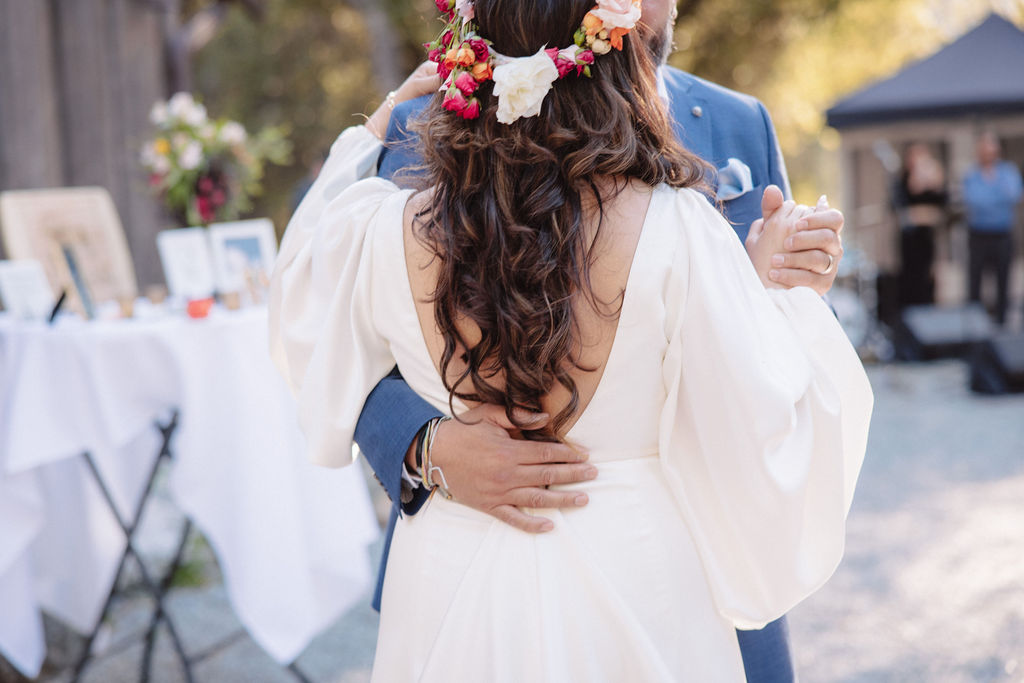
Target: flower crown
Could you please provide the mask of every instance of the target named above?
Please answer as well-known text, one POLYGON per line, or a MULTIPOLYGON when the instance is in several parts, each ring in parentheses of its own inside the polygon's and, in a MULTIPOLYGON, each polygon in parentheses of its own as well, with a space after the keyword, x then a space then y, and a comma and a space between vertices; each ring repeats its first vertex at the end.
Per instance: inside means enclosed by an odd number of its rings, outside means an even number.
POLYGON ((581 25, 574 35, 574 44, 563 49, 543 48, 534 56, 513 58, 494 52, 491 41, 481 37, 476 23, 473 0, 434 0, 447 25, 437 40, 424 46, 429 50, 428 59, 436 64, 443 83, 440 90, 445 92, 443 107, 465 119, 477 119, 480 113, 480 102, 474 95, 483 82, 494 80, 494 95, 498 98, 497 121, 508 125, 520 118, 539 115, 544 99, 556 80, 572 75, 590 77, 595 56, 623 49, 623 37, 634 29, 641 16, 641 0, 597 0, 597 5, 585 16, 581 25))

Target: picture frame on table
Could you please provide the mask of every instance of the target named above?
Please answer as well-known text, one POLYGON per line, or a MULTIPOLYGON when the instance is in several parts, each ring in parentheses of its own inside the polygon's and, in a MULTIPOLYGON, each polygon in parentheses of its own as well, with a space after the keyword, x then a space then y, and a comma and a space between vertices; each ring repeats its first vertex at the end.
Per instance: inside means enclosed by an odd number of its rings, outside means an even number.
POLYGON ((0 299, 6 312, 18 318, 42 321, 47 319, 53 310, 55 298, 42 263, 33 259, 22 259, 20 260, 0 260, 0 299))
POLYGON ((213 262, 209 237, 205 229, 197 227, 166 230, 159 233, 157 237, 157 245, 167 284, 168 293, 173 297, 189 300, 205 299, 213 296, 217 287, 217 282, 213 262))
POLYGON ((105 303, 134 299, 138 294, 134 267, 121 221, 112 198, 106 189, 98 187, 0 191, 0 238, 8 258, 15 260, 35 260, 41 263, 52 293, 66 292, 67 299, 63 308, 91 318, 95 307, 105 303))
POLYGON ((269 286, 269 281, 277 254, 277 241, 272 221, 267 218, 212 224, 209 229, 209 236, 217 290, 222 293, 238 293, 257 304, 264 296, 269 286))

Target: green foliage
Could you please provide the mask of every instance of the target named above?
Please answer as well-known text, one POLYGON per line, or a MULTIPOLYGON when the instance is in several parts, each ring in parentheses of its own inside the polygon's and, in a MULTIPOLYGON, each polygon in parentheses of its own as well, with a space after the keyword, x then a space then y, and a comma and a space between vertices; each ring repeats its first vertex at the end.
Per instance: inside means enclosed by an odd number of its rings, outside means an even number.
MULTIPOLYGON (((681 0, 673 64, 705 78, 757 96, 765 102, 776 123, 798 199, 812 202, 823 190, 833 194, 838 183, 834 153, 839 137, 824 127, 824 110, 839 98, 870 81, 890 74, 912 59, 924 56, 965 30, 992 8, 1024 21, 1024 0, 691 0, 681 0)), ((396 83, 379 75, 378 68, 387 43, 406 74, 426 57, 422 45, 435 37, 440 26, 432 0, 262 0, 265 11, 260 22, 239 9, 231 9, 219 36, 196 57, 196 86, 212 110, 243 122, 249 130, 287 124, 295 151, 294 165, 268 168, 265 180, 266 193, 257 201, 255 212, 272 217, 281 231, 290 214, 293 190, 324 155, 339 132, 373 110, 396 83), (370 35, 369 8, 385 13, 387 36, 370 35)), ((216 0, 188 0, 191 11, 216 0)))
MULTIPOLYGON (((295 153, 292 165, 267 169, 264 195, 257 200, 254 212, 272 217, 279 231, 283 230, 291 212, 295 191, 326 154, 332 142, 344 128, 360 122, 398 82, 378 82, 373 63, 376 42, 369 32, 361 2, 340 2, 336 0, 265 0, 263 20, 255 21, 239 9, 230 11, 217 38, 198 54, 194 62, 197 89, 210 109, 243 122, 250 129, 287 124, 295 153)), ((432 38, 438 26, 432 0, 365 0, 385 5, 398 45, 400 60, 406 74, 425 58, 421 43, 432 38)))

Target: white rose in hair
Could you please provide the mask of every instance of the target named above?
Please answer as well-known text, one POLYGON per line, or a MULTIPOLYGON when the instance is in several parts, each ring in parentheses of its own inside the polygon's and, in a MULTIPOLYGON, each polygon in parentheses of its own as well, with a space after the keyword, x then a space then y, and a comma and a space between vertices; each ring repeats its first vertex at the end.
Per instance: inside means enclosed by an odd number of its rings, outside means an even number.
POLYGON ((621 28, 632 30, 641 17, 641 9, 630 0, 597 0, 597 8, 590 12, 601 20, 606 29, 621 28))
POLYGON ((510 124, 519 118, 539 115, 544 100, 554 81, 558 79, 558 69, 542 47, 538 53, 530 57, 510 58, 500 63, 493 71, 494 95, 498 97, 497 120, 502 123, 510 124))

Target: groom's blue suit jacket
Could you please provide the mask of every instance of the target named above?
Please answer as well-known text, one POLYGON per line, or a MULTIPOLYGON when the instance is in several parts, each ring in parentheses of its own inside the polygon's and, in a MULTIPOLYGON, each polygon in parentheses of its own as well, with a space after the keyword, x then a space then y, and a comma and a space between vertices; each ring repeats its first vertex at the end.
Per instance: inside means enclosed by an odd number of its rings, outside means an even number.
MULTIPOLYGON (((766 185, 776 184, 789 196, 789 187, 784 164, 768 112, 758 100, 729 90, 668 66, 661 69, 676 135, 688 149, 719 170, 735 158, 750 170, 750 184, 744 193, 722 202, 724 212, 743 241, 752 222, 761 217, 760 199, 766 185)), ((426 499, 422 488, 407 502, 401 503, 401 482, 406 450, 423 424, 441 414, 411 390, 396 370, 378 384, 367 400, 356 429, 355 439, 393 503, 373 606, 379 609, 388 552, 396 520, 402 513, 415 514, 426 499)), ((784 620, 780 620, 759 631, 738 631, 748 681, 753 683, 794 681, 784 620)), ((419 164, 415 134, 409 132, 407 122, 425 108, 430 95, 395 106, 378 166, 378 176, 391 180, 398 171, 419 164)), ((717 188, 717 176, 711 183, 717 188)))

